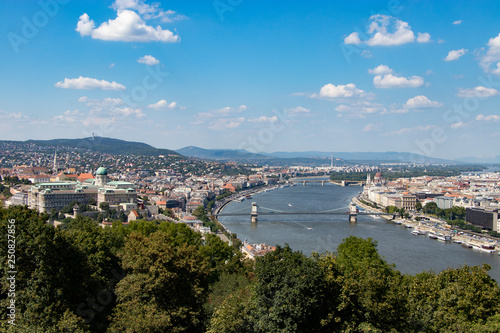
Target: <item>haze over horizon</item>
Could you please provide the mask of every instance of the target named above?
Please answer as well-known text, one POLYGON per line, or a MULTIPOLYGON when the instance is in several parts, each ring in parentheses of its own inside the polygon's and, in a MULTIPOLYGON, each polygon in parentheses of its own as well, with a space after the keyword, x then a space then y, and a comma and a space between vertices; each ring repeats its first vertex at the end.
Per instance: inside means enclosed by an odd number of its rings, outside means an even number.
POLYGON ((491 2, 375 1, 338 2, 334 1, 288 1, 285 6, 262 1, 182 1, 156 2, 140 0, 88 1, 49 0, 45 1, 0 2, 4 38, 0 39, 2 72, 0 76, 0 140, 79 138, 95 135, 147 143, 157 148, 178 149, 189 145, 209 149, 243 149, 253 152, 301 151, 360 152, 410 152, 438 158, 454 159, 466 156, 500 156, 500 111, 500 24, 497 15, 500 3, 491 2))

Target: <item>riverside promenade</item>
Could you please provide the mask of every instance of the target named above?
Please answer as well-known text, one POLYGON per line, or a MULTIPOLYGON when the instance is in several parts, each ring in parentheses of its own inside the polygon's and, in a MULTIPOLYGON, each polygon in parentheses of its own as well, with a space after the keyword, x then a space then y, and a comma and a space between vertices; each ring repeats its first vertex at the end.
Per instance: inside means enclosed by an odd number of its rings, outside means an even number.
MULTIPOLYGON (((500 241, 496 238, 484 234, 480 234, 466 230, 458 229, 461 231, 454 230, 452 226, 442 220, 435 218, 434 223, 413 221, 414 220, 400 219, 396 219, 394 222, 398 224, 403 224, 407 227, 418 228, 426 232, 435 231, 445 231, 450 233, 454 242, 459 243, 466 243, 478 246, 495 244, 500 245, 500 241)), ((358 195, 351 200, 356 204, 356 205, 366 210, 382 212, 382 210, 371 207, 362 203, 358 195)), ((390 221, 390 217, 386 216, 380 216, 384 218, 390 221)))

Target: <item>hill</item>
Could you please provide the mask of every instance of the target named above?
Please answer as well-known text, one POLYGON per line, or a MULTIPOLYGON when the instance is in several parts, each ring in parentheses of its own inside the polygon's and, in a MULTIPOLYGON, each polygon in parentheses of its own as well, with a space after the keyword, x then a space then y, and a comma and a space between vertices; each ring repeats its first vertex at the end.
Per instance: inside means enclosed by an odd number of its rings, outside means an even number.
POLYGON ((170 155, 180 155, 172 150, 156 148, 144 143, 127 141, 118 139, 99 137, 86 137, 88 138, 76 139, 64 139, 42 140, 29 140, 24 143, 33 143, 42 146, 62 146, 74 148, 80 148, 115 155, 143 155, 147 156, 170 155))

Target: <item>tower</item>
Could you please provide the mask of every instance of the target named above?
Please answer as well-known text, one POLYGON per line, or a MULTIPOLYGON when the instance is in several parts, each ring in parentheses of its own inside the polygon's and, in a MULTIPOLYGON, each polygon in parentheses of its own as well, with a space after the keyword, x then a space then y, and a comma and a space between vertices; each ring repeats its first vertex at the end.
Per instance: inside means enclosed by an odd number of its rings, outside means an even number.
POLYGON ((331 167, 333 170, 334 165, 333 158, 333 152, 331 155, 331 167))
POLYGON ((58 169, 57 162, 57 149, 54 154, 53 169, 53 174, 57 174, 58 169))
POLYGON ((73 218, 76 219, 80 212, 80 208, 78 204, 74 204, 76 205, 73 208, 73 218))
POLYGON ((258 221, 258 206, 256 202, 252 202, 251 217, 251 222, 253 223, 257 223, 258 221))
POLYGON ((366 185, 370 185, 371 183, 371 174, 369 173, 367 174, 366 185))
POLYGON ((107 169, 103 167, 99 167, 96 172, 96 180, 95 185, 100 186, 104 186, 107 182, 107 169))
POLYGON ((349 221, 349 222, 354 223, 358 222, 357 221, 357 217, 358 213, 357 207, 355 203, 351 202, 350 206, 349 221))

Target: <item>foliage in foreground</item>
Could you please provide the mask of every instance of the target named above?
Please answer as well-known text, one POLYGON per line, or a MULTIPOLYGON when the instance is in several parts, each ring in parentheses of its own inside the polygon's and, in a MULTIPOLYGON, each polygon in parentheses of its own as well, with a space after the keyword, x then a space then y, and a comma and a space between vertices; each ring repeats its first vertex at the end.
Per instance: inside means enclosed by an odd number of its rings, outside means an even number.
MULTIPOLYGON (((45 224, 48 217, 22 207, 0 209, 0 234, 8 235, 8 219, 16 219, 16 328, 2 320, 0 332, 75 332, 80 333, 99 332, 379 332, 498 332, 500 328, 500 288, 488 274, 489 266, 452 268, 439 273, 424 272, 414 276, 403 275, 379 256, 374 241, 351 236, 345 239, 335 253, 305 255, 285 246, 253 262, 243 261, 240 253, 213 235, 201 236, 182 224, 135 221, 126 227, 118 224, 104 230, 88 219, 79 217, 61 230, 45 224)), ((1 262, 0 267, 0 312, 3 319, 7 318, 8 290, 7 237, 0 237, 1 262)))

